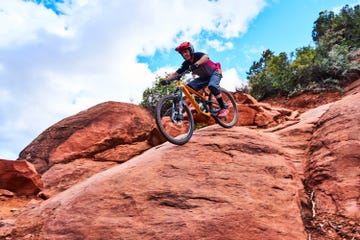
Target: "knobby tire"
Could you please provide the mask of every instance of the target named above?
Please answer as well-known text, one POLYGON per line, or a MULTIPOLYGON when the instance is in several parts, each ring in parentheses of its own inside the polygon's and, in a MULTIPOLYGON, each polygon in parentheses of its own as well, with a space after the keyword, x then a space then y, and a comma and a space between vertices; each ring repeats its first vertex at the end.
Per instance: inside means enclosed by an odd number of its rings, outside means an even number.
MULTIPOLYGON (((217 123, 221 126, 225 128, 230 128, 234 126, 237 123, 238 119, 238 111, 237 107, 236 102, 232 94, 225 89, 220 87, 219 89, 221 93, 223 99, 229 111, 228 115, 224 117, 219 117, 218 118, 216 114, 213 114, 213 117, 217 123)), ((210 104, 209 109, 210 107, 211 111, 215 113, 219 110, 219 106, 216 99, 215 98, 211 93, 210 95, 210 102, 213 102, 213 104, 210 104)))
POLYGON ((182 102, 182 115, 183 119, 181 120, 176 117, 176 111, 179 112, 180 101, 177 96, 172 95, 168 95, 161 98, 158 103, 156 107, 156 123, 159 130, 166 139, 170 142, 177 145, 182 145, 188 142, 192 136, 194 131, 194 120, 190 109, 186 103, 182 102))

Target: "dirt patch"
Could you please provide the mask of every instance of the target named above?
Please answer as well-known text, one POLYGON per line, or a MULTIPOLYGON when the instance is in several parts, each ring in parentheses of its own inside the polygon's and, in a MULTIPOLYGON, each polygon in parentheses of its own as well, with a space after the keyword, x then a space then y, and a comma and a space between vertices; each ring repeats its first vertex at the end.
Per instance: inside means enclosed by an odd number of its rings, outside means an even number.
POLYGON ((304 112, 310 109, 336 101, 341 99, 342 95, 339 91, 333 92, 326 92, 314 93, 308 92, 292 98, 284 97, 277 97, 266 99, 260 102, 262 102, 267 103, 273 106, 282 107, 287 108, 292 110, 296 110, 300 112, 304 112))
POLYGON ((34 198, 20 197, 10 197, 0 196, 0 205, 1 203, 0 212, 0 220, 2 219, 13 218, 16 211, 23 208, 29 201, 33 199, 34 198))

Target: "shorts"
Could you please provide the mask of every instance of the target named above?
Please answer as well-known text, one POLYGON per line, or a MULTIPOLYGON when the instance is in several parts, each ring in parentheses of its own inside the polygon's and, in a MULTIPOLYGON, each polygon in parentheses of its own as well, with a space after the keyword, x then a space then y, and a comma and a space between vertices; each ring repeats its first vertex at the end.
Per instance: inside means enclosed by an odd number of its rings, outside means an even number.
POLYGON ((219 89, 220 85, 220 81, 222 77, 222 75, 217 72, 219 71, 214 71, 212 75, 208 77, 199 77, 188 83, 188 86, 197 91, 200 89, 204 88, 206 86, 210 87, 210 91, 212 89, 211 87, 218 89, 219 89))

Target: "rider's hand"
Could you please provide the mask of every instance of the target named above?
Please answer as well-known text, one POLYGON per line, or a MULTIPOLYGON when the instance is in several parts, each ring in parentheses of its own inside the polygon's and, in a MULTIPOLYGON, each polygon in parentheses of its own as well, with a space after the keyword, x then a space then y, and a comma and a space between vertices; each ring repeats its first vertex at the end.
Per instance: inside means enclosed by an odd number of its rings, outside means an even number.
POLYGON ((198 68, 199 66, 199 65, 195 63, 196 64, 193 64, 189 66, 189 70, 192 71, 198 68))
POLYGON ((159 83, 161 83, 161 85, 169 85, 170 83, 170 81, 168 80, 163 80, 159 83))

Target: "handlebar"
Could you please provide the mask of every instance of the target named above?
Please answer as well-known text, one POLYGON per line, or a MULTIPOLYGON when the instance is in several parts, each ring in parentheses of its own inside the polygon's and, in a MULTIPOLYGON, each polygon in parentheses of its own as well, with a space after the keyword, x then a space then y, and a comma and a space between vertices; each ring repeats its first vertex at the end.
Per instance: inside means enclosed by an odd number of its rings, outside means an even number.
POLYGON ((189 73, 191 73, 191 71, 189 70, 187 70, 185 71, 177 76, 177 77, 174 78, 169 80, 170 81, 179 80, 185 75, 189 73))

